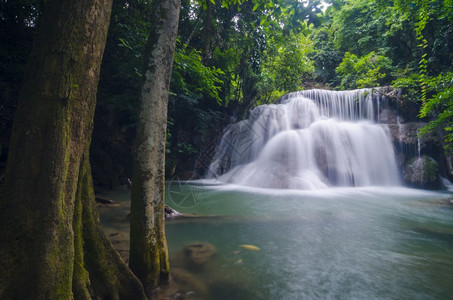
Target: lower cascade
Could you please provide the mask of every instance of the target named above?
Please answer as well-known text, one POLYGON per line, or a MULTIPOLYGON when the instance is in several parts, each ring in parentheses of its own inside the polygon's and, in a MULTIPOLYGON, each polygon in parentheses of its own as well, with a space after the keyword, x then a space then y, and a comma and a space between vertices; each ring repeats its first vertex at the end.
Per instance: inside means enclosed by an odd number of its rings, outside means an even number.
POLYGON ((319 189, 337 186, 395 186, 402 185, 389 130, 386 124, 379 124, 379 106, 382 101, 381 97, 375 95, 370 88, 350 91, 341 91, 309 90, 289 94, 280 100, 280 104, 261 105, 251 111, 249 118, 232 125, 225 131, 217 148, 215 156, 209 168, 209 177, 217 179, 222 182, 262 188, 291 189, 319 189))

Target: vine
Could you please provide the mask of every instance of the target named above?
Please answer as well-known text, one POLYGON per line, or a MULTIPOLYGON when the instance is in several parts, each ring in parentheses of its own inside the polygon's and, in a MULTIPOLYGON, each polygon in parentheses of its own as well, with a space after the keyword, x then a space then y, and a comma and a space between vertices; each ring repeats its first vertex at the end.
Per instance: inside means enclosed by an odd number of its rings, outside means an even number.
POLYGON ((419 62, 419 82, 421 89, 422 104, 426 103, 427 99, 427 72, 428 62, 426 50, 428 46, 428 42, 424 36, 423 31, 430 19, 429 14, 429 1, 425 0, 421 0, 417 2, 419 6, 418 16, 418 20, 415 25, 416 38, 419 43, 417 46, 421 49, 422 54, 422 58, 419 62))

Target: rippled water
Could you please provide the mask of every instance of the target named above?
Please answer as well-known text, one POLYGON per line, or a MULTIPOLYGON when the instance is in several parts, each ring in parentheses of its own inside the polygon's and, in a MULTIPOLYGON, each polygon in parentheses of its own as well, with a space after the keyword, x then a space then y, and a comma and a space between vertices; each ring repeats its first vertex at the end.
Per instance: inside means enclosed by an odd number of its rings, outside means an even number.
MULTIPOLYGON (((180 211, 198 217, 169 220, 166 227, 172 268, 176 271, 184 267, 183 247, 195 242, 203 242, 213 244, 218 252, 216 258, 203 269, 192 270, 186 268, 185 272, 196 279, 196 284, 208 291, 203 294, 189 293, 184 299, 410 299, 451 299, 453 292, 453 205, 449 203, 453 193, 431 192, 401 188, 337 188, 314 191, 277 190, 249 188, 198 181, 190 183, 184 182, 170 182, 167 187, 167 203, 180 211), (261 251, 250 251, 239 246, 245 244, 259 247, 261 251)), ((106 196, 118 201, 117 207, 100 207, 101 218, 108 236, 113 234, 114 245, 121 250, 127 250, 129 225, 126 217, 129 210, 129 190, 119 190, 106 196)), ((193 288, 186 285, 186 292, 193 288)))

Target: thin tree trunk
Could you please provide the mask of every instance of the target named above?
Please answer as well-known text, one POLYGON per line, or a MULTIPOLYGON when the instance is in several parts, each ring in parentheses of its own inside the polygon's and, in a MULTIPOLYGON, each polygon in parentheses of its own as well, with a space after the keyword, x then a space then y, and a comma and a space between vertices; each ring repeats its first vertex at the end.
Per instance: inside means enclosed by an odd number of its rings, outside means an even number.
POLYGON ((212 25, 212 4, 210 0, 205 0, 206 2, 205 18, 204 23, 203 45, 203 59, 204 63, 207 63, 210 58, 211 54, 211 47, 212 25))
MULTIPOLYGON (((80 189, 91 188, 91 182, 84 184, 78 181, 81 173, 86 178, 86 172, 79 172, 91 137, 99 72, 110 18, 112 0, 92 0, 86 1, 54 0, 47 2, 46 10, 40 22, 39 29, 25 74, 12 134, 4 188, 0 203, 0 256, 2 260, 0 267, 0 299, 73 299, 75 293, 77 298, 84 299, 95 298, 100 289, 92 276, 95 270, 102 270, 102 263, 89 261, 91 243, 84 232, 97 228, 91 224, 85 225, 84 215, 92 209, 92 198, 80 196, 80 189), (76 201, 76 192, 79 186, 80 201, 76 201)), ((112 299, 117 299, 121 294, 118 282, 106 282, 112 299)), ((98 229, 91 238, 103 240, 102 233, 98 229)), ((107 252, 111 251, 111 245, 104 243, 97 251, 101 248, 107 252)), ((121 271, 121 261, 114 260, 107 262, 117 266, 121 271)), ((122 276, 111 275, 119 280, 122 276)), ((90 221, 98 225, 99 220, 90 221)), ((138 282, 138 295, 141 286, 138 282)))
POLYGON ((170 80, 173 62, 181 1, 177 0, 155 0, 153 4, 153 24, 148 41, 145 78, 141 94, 141 103, 135 147, 134 176, 132 191, 131 216, 131 232, 130 267, 144 285, 145 292, 149 297, 159 283, 168 279, 169 271, 168 253, 165 235, 164 218, 164 197, 165 185, 164 176, 165 154, 167 111, 170 80))

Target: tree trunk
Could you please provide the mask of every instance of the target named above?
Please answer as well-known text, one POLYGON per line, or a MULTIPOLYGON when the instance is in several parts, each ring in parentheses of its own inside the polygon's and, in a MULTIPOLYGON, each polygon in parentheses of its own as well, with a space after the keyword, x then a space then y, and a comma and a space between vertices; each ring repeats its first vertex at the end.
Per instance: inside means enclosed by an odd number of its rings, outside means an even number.
POLYGON ((203 60, 205 64, 209 61, 211 54, 211 47, 212 25, 212 10, 211 6, 212 6, 211 0, 205 0, 206 2, 205 17, 204 22, 203 43, 203 60))
POLYGON ((95 198, 92 181, 91 170, 88 157, 89 153, 88 148, 80 166, 78 186, 76 195, 74 221, 75 255, 73 285, 74 299, 146 299, 143 291, 143 287, 140 282, 122 260, 118 252, 114 250, 110 242, 104 234, 100 225, 98 213, 95 207, 95 198))
POLYGON ((165 235, 164 218, 164 197, 165 187, 164 174, 167 112, 169 88, 177 33, 180 6, 181 0, 155 0, 153 4, 153 24, 148 41, 144 83, 141 94, 141 102, 135 146, 134 177, 132 190, 130 266, 133 271, 142 282, 145 288, 145 293, 149 296, 159 283, 168 279, 169 269, 168 254, 165 235))
MULTIPOLYGON (((135 278, 131 275, 125 275, 123 263, 113 257, 111 245, 105 242, 105 238, 99 228, 99 221, 95 216, 85 224, 85 216, 93 213, 93 196, 82 196, 92 189, 90 180, 79 181, 79 177, 88 178, 86 149, 88 148, 92 131, 96 92, 111 10, 112 0, 92 0, 86 1, 54 0, 47 3, 25 74, 12 134, 3 192, 0 202, 0 256, 2 260, 0 267, 0 299, 71 299, 75 296, 79 299, 85 299, 103 297, 108 294, 110 298, 117 299, 135 278), (94 255, 113 260, 106 262, 89 260, 95 249, 94 255), (99 273, 103 273, 106 282, 97 283, 99 273), (125 284, 118 281, 125 276, 131 279, 125 284), (93 240, 97 240, 97 247, 91 251, 93 240), (106 271, 119 272, 123 274, 104 274, 106 271), (102 287, 109 292, 100 293, 102 287)), ((140 283, 135 280, 137 290, 140 295, 140 283)))

